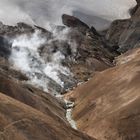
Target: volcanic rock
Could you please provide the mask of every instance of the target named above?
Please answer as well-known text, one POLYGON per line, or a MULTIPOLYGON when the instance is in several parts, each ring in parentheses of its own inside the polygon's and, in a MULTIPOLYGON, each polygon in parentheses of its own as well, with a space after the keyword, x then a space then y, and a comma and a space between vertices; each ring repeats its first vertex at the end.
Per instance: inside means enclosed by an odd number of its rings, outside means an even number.
POLYGON ((5 38, 1 36, 0 37, 0 56, 3 57, 8 58, 10 56, 11 52, 11 45, 6 38, 5 38))
MULTIPOLYGON (((88 26, 78 19, 74 17, 72 17, 68 15, 63 15, 63 19, 67 24, 67 20, 71 22, 77 22, 71 25, 67 25, 71 27, 69 29, 62 27, 56 30, 56 34, 50 32, 45 29, 42 28, 37 26, 31 26, 24 23, 18 23, 17 26, 12 26, 4 25, 2 22, 0 28, 0 33, 1 37, 6 38, 11 41, 20 35, 29 35, 29 37, 37 30, 41 31, 40 32, 40 37, 47 39, 46 43, 41 46, 40 47, 38 51, 39 51, 40 57, 46 62, 44 63, 49 63, 51 59, 51 58, 55 53, 60 52, 65 58, 61 63, 64 67, 68 68, 72 74, 68 76, 66 75, 62 75, 64 74, 60 71, 58 75, 60 79, 64 82, 64 86, 63 88, 50 78, 46 77, 50 82, 49 83, 49 91, 52 92, 63 93, 75 86, 80 82, 83 82, 89 79, 91 75, 93 75, 95 71, 101 71, 113 65, 112 63, 115 57, 118 55, 116 50, 111 50, 100 34, 99 34, 93 26, 91 29, 88 26), (63 35, 64 33, 65 39, 57 37, 59 36, 63 35), (65 34, 65 30, 69 30, 66 32, 65 34), (57 36, 56 35, 57 33, 59 35, 57 36)), ((10 47, 2 45, 4 49, 1 53, 5 53, 5 56, 8 58, 11 52, 10 47)))
POLYGON ((140 39, 139 37, 140 31, 140 11, 139 2, 138 0, 138 4, 136 8, 135 7, 135 11, 130 19, 122 20, 117 20, 112 23, 106 35, 106 40, 108 40, 112 45, 116 45, 119 46, 119 50, 121 53, 125 52, 130 49, 135 48, 139 45, 140 41, 139 43, 140 39))
POLYGON ((64 14, 63 16, 62 14, 62 20, 63 24, 67 26, 68 27, 76 28, 83 33, 87 32, 85 31, 89 29, 88 25, 83 22, 77 18, 76 17, 64 14))
POLYGON ((62 65, 70 69, 70 70, 73 75, 68 78, 66 76, 62 76, 62 73, 59 74, 61 79, 66 82, 64 82, 64 87, 68 87, 70 88, 76 86, 78 82, 83 82, 89 79, 91 75, 93 75, 95 71, 101 71, 108 68, 109 67, 113 66, 112 61, 113 63, 114 57, 118 56, 118 53, 116 48, 113 49, 109 47, 105 40, 102 37, 96 30, 93 26, 91 29, 88 26, 78 19, 72 16, 67 15, 63 15, 62 17, 63 23, 69 27, 70 27, 65 34, 65 41, 64 39, 60 37, 64 35, 65 28, 60 31, 59 32, 59 37, 55 38, 51 40, 45 45, 40 49, 40 54, 46 62, 50 62, 50 60, 51 56, 57 52, 61 52, 61 54, 66 58, 61 61, 62 65), (64 79, 68 79, 66 81, 64 79))
POLYGON ((48 38, 52 38, 51 37, 52 34, 48 31, 47 30, 42 28, 38 26, 31 26, 25 23, 20 22, 19 24, 18 22, 16 26, 14 26, 4 25, 1 21, 0 23, 0 34, 1 36, 5 36, 9 38, 9 39, 13 39, 22 34, 31 34, 35 32, 37 30, 41 32, 43 34, 48 38))

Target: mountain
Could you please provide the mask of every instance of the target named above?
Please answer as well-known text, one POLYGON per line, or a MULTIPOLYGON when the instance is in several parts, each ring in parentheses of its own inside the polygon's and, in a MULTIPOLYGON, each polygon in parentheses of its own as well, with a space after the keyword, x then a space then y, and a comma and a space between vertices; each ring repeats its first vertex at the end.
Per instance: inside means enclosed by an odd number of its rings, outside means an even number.
POLYGON ((50 92, 54 94, 63 93, 70 89, 74 87, 79 83, 88 80, 92 74, 96 71, 101 71, 109 67, 111 67, 114 65, 112 64, 114 57, 118 55, 118 51, 114 48, 108 47, 108 45, 102 36, 98 33, 94 27, 90 27, 75 17, 66 15, 63 15, 62 18, 63 22, 68 28, 63 26, 59 26, 55 29, 54 33, 40 27, 36 26, 31 26, 24 23, 18 23, 17 26, 11 26, 5 25, 1 23, 0 30, 1 39, 3 40, 3 43, 7 43, 9 47, 2 47, 5 45, 1 45, 3 50, 1 56, 5 57, 10 59, 11 65, 16 65, 16 69, 20 69, 25 74, 29 76, 32 81, 33 73, 36 75, 37 79, 34 84, 38 84, 42 88, 46 89, 50 92), (45 84, 41 84, 40 79, 43 81, 46 80, 49 82, 45 84), (21 62, 24 62, 24 66, 19 62, 21 55, 23 55, 21 62), (52 74, 55 76, 51 77, 49 73, 52 73, 50 72, 54 71, 52 74), (37 42, 37 43, 32 45, 32 41, 37 42), (46 88, 47 84, 49 87, 49 89, 46 88), (28 46, 26 46, 26 42, 28 42, 28 46), (37 49, 33 51, 33 47, 37 49), (27 60, 29 64, 27 66, 27 60), (9 42, 6 40, 10 40, 9 42))
MULTIPOLYGON (((75 16, 82 13, 75 10, 74 16, 62 13, 62 21, 63 25, 53 26, 51 30, 36 25, 32 25, 22 22, 13 25, 6 25, 0 22, 0 140, 86 140, 140 140, 140 111, 139 107, 140 103, 139 72, 140 53, 139 44, 139 0, 137 6, 130 10, 131 14, 131 18, 118 20, 114 21, 109 28, 103 31, 99 31, 94 27, 90 26, 75 16)), ((98 19, 103 22, 105 25, 108 21, 98 19)))
MULTIPOLYGON (((110 50, 104 47, 105 43, 101 36, 94 28, 90 28, 85 24, 77 18, 66 15, 64 15, 63 20, 64 24, 70 28, 68 33, 67 33, 70 39, 78 44, 78 47, 75 53, 72 52, 73 46, 70 46, 66 41, 55 38, 52 33, 40 27, 36 26, 31 26, 24 23, 19 23, 15 26, 11 26, 5 25, 1 22, 0 31, 0 36, 1 42, 0 46, 1 50, 0 57, 0 105, 0 116, 1 120, 0 122, 1 126, 0 139, 8 140, 10 138, 17 140, 21 139, 25 140, 37 139, 41 140, 46 139, 50 140, 59 139, 73 139, 78 140, 82 139, 86 140, 95 139, 83 133, 76 130, 72 129, 66 118, 66 105, 63 99, 54 97, 53 91, 60 92, 59 94, 66 92, 68 88, 75 87, 79 82, 83 82, 87 80, 94 72, 98 70, 100 71, 112 66, 113 57, 117 55, 117 53, 115 50, 113 55, 110 50), (46 42, 38 48, 37 52, 39 52, 40 56, 44 61, 48 62, 51 56, 54 53, 59 51, 64 55, 66 59, 62 60, 61 65, 67 67, 73 74, 68 76, 60 72, 57 74, 61 76, 61 80, 65 82, 67 86, 62 87, 55 81, 49 77, 45 78, 46 82, 50 82, 47 86, 49 85, 49 93, 47 93, 42 90, 42 86, 38 87, 28 81, 32 80, 28 73, 21 68, 17 68, 18 60, 22 61, 23 68, 27 68, 21 56, 17 58, 16 56, 20 51, 20 47, 24 47, 24 45, 18 46, 19 37, 23 37, 20 41, 24 40, 26 35, 29 40, 36 33, 36 29, 41 37, 51 41, 46 42), (14 46, 14 39, 16 38, 17 45, 14 46), (91 47, 94 42, 97 45, 93 48, 91 47), (14 50, 19 51, 16 53, 13 53, 14 50), (70 23, 74 23, 74 28, 70 23), (13 59, 14 56, 17 59, 13 59), (70 84, 74 82, 74 85, 70 84), (15 60, 14 62, 11 60, 15 60)), ((34 63, 40 64, 41 68, 40 60, 31 55, 28 47, 27 50, 21 50, 22 51, 29 51, 29 58, 34 60, 31 64, 31 68, 37 68, 34 70, 41 70, 38 68, 34 67, 34 63)), ((66 27, 57 27, 57 31, 61 34, 66 27)), ((28 41, 24 42, 28 44, 28 41)), ((39 75, 35 72, 34 74, 39 75)), ((32 47, 36 47, 36 45, 32 47)), ((44 74, 41 76, 45 76, 44 74)))
POLYGON ((124 52, 130 49, 135 48, 139 45, 139 25, 140 15, 139 17, 140 11, 139 6, 139 2, 138 0, 138 5, 137 5, 132 13, 132 17, 130 19, 122 20, 117 20, 112 23, 111 26, 108 31, 106 35, 106 39, 112 44, 117 45, 120 47, 119 51, 122 52, 124 52))
POLYGON ((60 140, 64 139, 69 140, 73 139, 78 140, 94 140, 94 139, 81 132, 75 130, 71 128, 71 127, 67 121, 65 115, 66 113, 64 101, 56 99, 57 98, 53 96, 48 93, 43 92, 42 90, 38 89, 35 87, 30 85, 25 82, 28 78, 20 72, 10 68, 8 62, 4 59, 6 58, 0 58, 0 114, 0 140, 6 140, 10 139, 15 140, 53 140, 55 139, 60 140))
POLYGON ((65 98, 75 102, 75 105, 73 111, 73 118, 76 122, 79 129, 84 132, 91 136, 93 136, 97 139, 102 140, 140 140, 140 112, 139 105, 140 101, 139 69, 140 56, 139 41, 139 4, 135 10, 131 18, 126 20, 120 20, 114 21, 108 30, 105 36, 109 43, 115 46, 121 47, 117 50, 123 54, 115 58, 114 62, 115 66, 104 71, 95 73, 89 81, 79 86, 74 90, 67 94, 65 98))

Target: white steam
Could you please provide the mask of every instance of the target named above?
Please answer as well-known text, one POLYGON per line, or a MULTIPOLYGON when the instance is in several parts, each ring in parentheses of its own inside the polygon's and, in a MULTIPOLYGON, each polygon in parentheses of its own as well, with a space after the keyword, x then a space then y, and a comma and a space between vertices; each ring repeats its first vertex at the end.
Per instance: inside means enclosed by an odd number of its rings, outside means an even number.
MULTIPOLYGON (((63 66, 62 67, 61 61, 66 58, 65 57, 60 51, 58 51, 52 54, 49 62, 45 61, 41 55, 40 57, 39 50, 42 45, 46 45, 45 47, 47 47, 47 45, 45 44, 54 40, 50 40, 48 41, 44 36, 44 38, 41 36, 39 31, 37 31, 31 35, 22 35, 17 38, 13 40, 12 47, 12 53, 9 59, 11 62, 14 68, 21 71, 28 76, 30 80, 28 82, 42 89, 47 92, 52 92, 50 89, 49 85, 50 79, 54 81, 62 88, 63 88, 64 84, 64 82, 60 79, 59 74, 60 73, 67 76, 71 75, 69 69, 63 66)), ((46 53, 46 55, 50 55, 48 54, 46 53)), ((53 93, 51 94, 55 94, 57 93, 53 93)))
POLYGON ((133 0, 0 0, 0 20, 7 24, 15 24, 22 21, 28 23, 33 24, 37 24, 43 27, 48 27, 48 22, 52 24, 61 24, 61 17, 64 13, 77 16, 78 17, 90 25, 93 25, 97 27, 95 28, 102 28, 103 25, 109 21, 111 21, 117 19, 121 19, 128 18, 130 17, 129 13, 129 9, 135 6, 137 1, 133 0))

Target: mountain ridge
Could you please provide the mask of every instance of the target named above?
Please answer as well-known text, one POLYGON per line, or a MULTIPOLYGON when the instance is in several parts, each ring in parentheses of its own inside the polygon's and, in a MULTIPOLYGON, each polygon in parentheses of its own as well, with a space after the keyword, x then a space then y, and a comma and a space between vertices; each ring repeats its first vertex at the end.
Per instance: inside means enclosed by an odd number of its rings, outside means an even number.
POLYGON ((66 14, 62 15, 62 21, 65 26, 57 26, 51 31, 38 26, 32 26, 25 23, 19 23, 14 26, 5 25, 0 22, 0 119, 0 140, 48 140, 115 140, 139 140, 140 136, 140 119, 139 112, 140 114, 139 103, 140 97, 139 93, 140 89, 139 82, 139 63, 140 59, 139 38, 139 2, 133 11, 133 15, 130 19, 113 21, 109 29, 104 32, 98 32, 94 27, 90 27, 78 18, 66 14), (68 122, 75 121, 78 130, 74 130, 68 122))

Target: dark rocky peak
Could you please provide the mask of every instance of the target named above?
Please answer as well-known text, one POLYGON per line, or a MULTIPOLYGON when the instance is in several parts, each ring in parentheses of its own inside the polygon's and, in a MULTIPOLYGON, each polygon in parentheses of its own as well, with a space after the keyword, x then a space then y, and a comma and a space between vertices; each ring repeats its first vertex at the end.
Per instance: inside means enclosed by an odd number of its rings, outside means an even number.
POLYGON ((40 33, 48 38, 51 38, 52 34, 47 30, 41 27, 35 25, 33 26, 30 25, 22 22, 18 23, 17 24, 16 26, 4 25, 1 21, 0 23, 0 35, 2 36, 6 36, 11 38, 15 38, 15 37, 20 35, 23 34, 31 34, 35 32, 36 30, 40 31, 40 33))
POLYGON ((106 35, 106 40, 108 40, 112 45, 116 45, 120 47, 119 48, 118 51, 122 53, 127 51, 128 50, 129 50, 136 47, 136 46, 140 46, 138 45, 140 42, 140 36, 139 38, 140 30, 140 8, 139 1, 136 2, 138 2, 137 9, 136 7, 134 8, 135 12, 133 12, 132 17, 129 19, 121 20, 117 20, 112 23, 106 35))
POLYGON ((90 32, 91 32, 96 35, 99 36, 101 36, 93 26, 92 26, 90 30, 90 32))
POLYGON ((16 26, 4 25, 1 21, 0 26, 0 35, 5 36, 9 36, 10 37, 14 36, 13 37, 20 34, 26 33, 30 33, 34 32, 34 27, 31 26, 27 24, 23 23, 17 23, 17 25, 16 26))
POLYGON ((140 5, 140 0, 136 0, 137 4, 134 8, 130 9, 130 13, 132 16, 135 15, 140 5))
POLYGON ((129 28, 130 24, 131 26, 131 21, 128 19, 124 20, 117 20, 113 22, 112 23, 106 34, 106 40, 107 40, 113 45, 118 45, 118 42, 120 37, 122 33, 125 29, 129 28))
POLYGON ((130 11, 132 16, 132 18, 140 18, 140 0, 135 0, 137 1, 137 5, 130 11))
POLYGON ((11 45, 9 41, 4 37, 0 36, 0 56, 6 58, 8 58, 11 53, 11 45))
POLYGON ((18 22, 20 23, 17 23, 17 27, 19 27, 19 29, 28 30, 30 30, 34 28, 32 26, 22 22, 18 22))
POLYGON ((78 46, 82 46, 81 45, 84 39, 85 40, 89 40, 86 42, 92 42, 94 47, 98 45, 97 44, 103 49, 100 50, 106 49, 108 49, 106 50, 114 54, 116 53, 117 54, 119 53, 116 51, 116 47, 112 49, 112 46, 106 41, 105 37, 92 26, 91 28, 86 24, 79 19, 73 16, 68 15, 64 14, 62 17, 62 20, 64 24, 65 25, 69 27, 70 27, 69 38, 70 36, 71 40, 75 40, 78 45, 78 46))
POLYGON ((140 0, 136 0, 138 6, 140 6, 140 0))
POLYGON ((67 27, 76 28, 80 31, 84 33, 89 29, 89 26, 77 18, 76 17, 64 14, 62 16, 62 20, 63 24, 67 26, 67 27))
POLYGON ((87 34, 85 33, 90 34, 98 36, 101 36, 96 29, 92 26, 91 28, 86 24, 79 19, 73 16, 68 15, 64 14, 63 16, 62 14, 62 20, 63 24, 67 26, 68 27, 76 29, 81 32, 85 35, 87 34))

